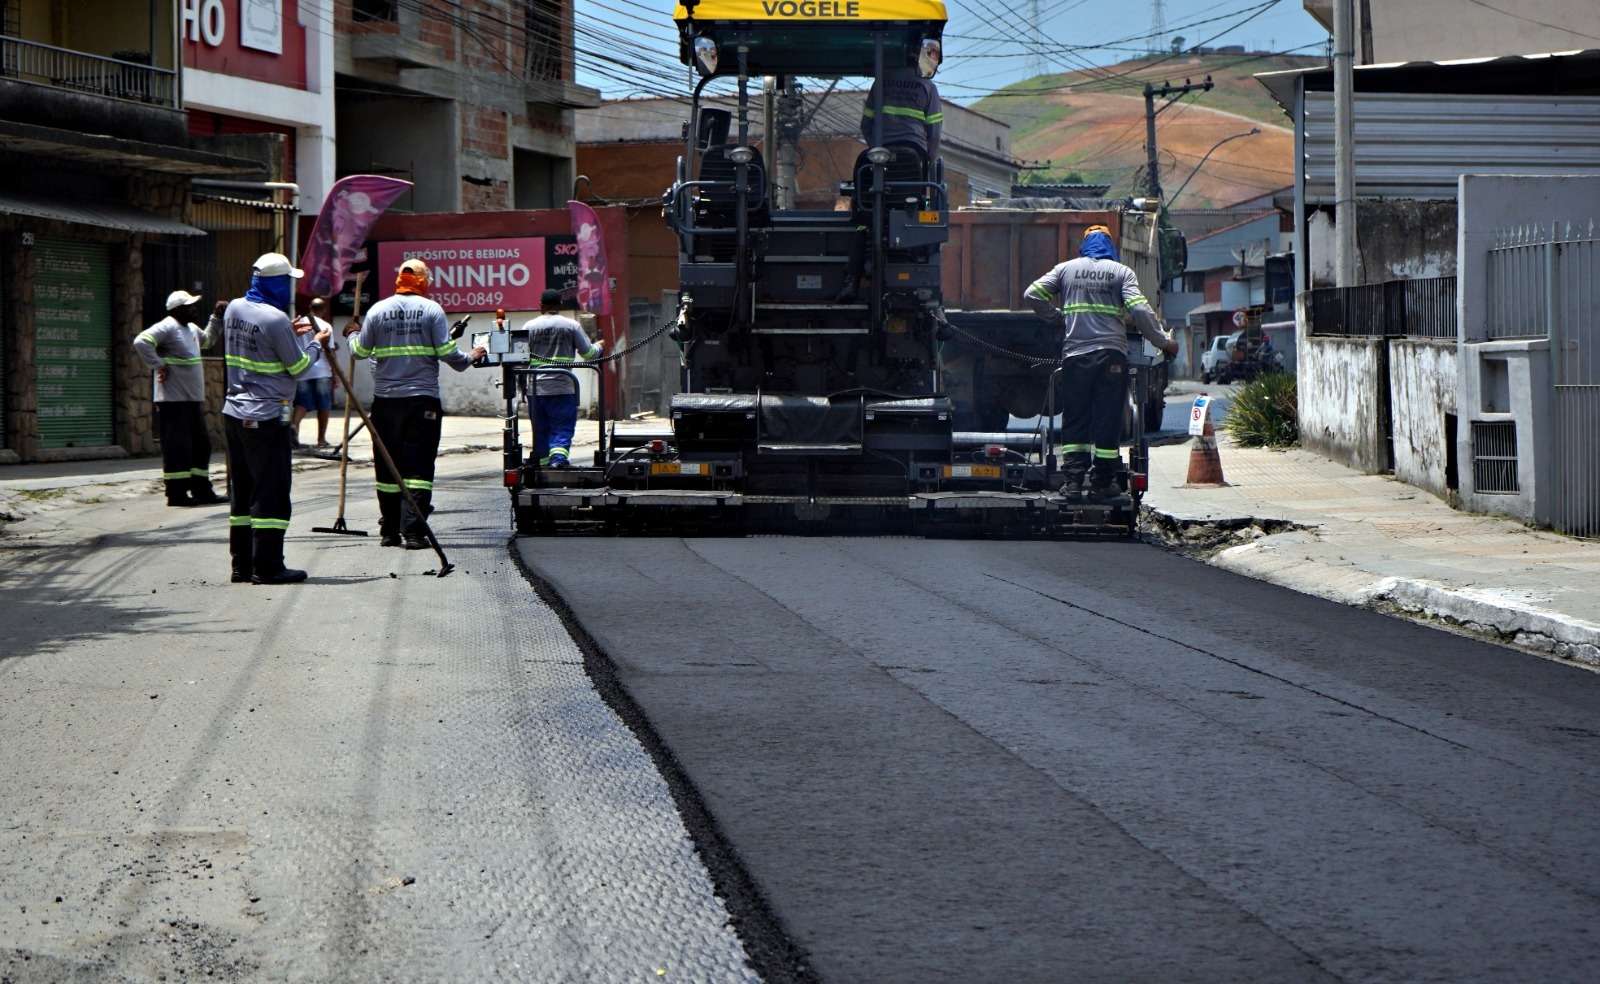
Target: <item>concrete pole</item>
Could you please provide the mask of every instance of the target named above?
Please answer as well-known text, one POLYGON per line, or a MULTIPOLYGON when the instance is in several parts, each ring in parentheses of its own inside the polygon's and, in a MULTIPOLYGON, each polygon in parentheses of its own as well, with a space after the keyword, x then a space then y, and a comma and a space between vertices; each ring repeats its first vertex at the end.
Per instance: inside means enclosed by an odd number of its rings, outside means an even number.
POLYGON ((1334 0, 1334 46, 1335 166, 1336 286, 1355 286, 1357 279, 1357 239, 1354 164, 1353 114, 1353 57, 1355 40, 1354 17, 1354 0, 1334 0))
POLYGON ((1156 138, 1156 122, 1157 110, 1155 106, 1155 89, 1149 82, 1144 85, 1144 93, 1146 125, 1146 195, 1160 204, 1162 193, 1160 182, 1156 138))
POLYGON ((778 199, 780 208, 789 209, 795 208, 798 196, 797 167, 798 163, 798 144, 801 134, 799 124, 803 117, 803 102, 794 89, 794 82, 790 77, 779 97, 781 124, 778 130, 777 161, 778 199))
POLYGON ((770 75, 763 77, 763 155, 768 164, 767 198, 778 208, 785 207, 780 199, 781 191, 780 175, 775 170, 776 163, 779 159, 777 140, 778 135, 777 116, 777 78, 770 75))

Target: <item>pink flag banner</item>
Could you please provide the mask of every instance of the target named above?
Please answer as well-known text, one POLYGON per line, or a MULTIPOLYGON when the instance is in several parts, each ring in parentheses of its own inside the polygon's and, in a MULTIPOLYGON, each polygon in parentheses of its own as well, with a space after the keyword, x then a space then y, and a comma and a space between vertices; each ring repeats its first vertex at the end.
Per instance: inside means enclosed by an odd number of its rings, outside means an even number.
POLYGON ((576 302, 580 309, 599 315, 611 315, 611 302, 602 232, 598 216, 589 205, 578 201, 569 201, 568 205, 573 233, 576 239, 579 273, 576 302))
POLYGON ((370 230, 390 204, 411 189, 412 182, 375 175, 352 175, 338 181, 329 192, 314 226, 300 265, 306 274, 300 289, 304 293, 329 296, 341 290, 353 266, 361 260, 365 241, 370 230))

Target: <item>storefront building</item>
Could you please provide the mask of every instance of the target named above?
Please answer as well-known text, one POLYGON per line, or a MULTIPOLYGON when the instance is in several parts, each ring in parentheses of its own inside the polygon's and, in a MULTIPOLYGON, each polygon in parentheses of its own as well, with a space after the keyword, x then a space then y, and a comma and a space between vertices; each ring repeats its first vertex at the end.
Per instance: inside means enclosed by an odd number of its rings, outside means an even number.
POLYGON ((276 160, 269 161, 272 180, 298 183, 300 211, 315 215, 335 175, 335 136, 333 0, 250 0, 244 3, 221 0, 177 0, 183 67, 183 101, 190 135, 220 151, 239 144, 228 138, 262 135, 278 135, 276 160))
POLYGON ((0 372, 0 462, 112 457, 154 451, 149 370, 133 354, 131 340, 163 306, 151 296, 163 287, 146 276, 146 258, 178 250, 204 233, 184 220, 194 179, 237 180, 261 176, 253 163, 190 147, 175 60, 176 8, 162 4, 127 4, 106 0, 29 0, 0 6, 0 172, 0 372))

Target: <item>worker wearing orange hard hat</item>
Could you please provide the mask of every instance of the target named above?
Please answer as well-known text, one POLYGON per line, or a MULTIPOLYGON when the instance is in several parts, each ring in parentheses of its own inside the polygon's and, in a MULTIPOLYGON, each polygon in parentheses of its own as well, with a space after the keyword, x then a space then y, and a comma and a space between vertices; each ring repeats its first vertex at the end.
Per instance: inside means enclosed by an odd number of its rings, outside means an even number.
POLYGON ((345 329, 355 356, 374 359, 374 399, 371 416, 375 432, 389 451, 399 474, 392 472, 382 454, 374 459, 382 545, 427 550, 424 524, 431 505, 436 457, 441 434, 443 412, 437 368, 441 362, 462 372, 485 353, 480 347, 469 355, 458 349, 442 306, 427 296, 432 277, 425 261, 414 257, 403 262, 397 272, 394 294, 375 303, 360 322, 352 320, 345 329), (401 493, 402 486, 411 493, 408 499, 401 493))

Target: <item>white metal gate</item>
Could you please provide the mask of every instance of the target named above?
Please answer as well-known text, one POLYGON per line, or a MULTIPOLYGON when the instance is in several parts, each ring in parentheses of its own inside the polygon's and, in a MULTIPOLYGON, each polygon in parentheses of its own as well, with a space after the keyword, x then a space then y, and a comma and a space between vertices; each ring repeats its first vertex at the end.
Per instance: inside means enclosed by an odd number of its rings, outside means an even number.
POLYGON ((1600 242, 1592 222, 1579 235, 1569 226, 1549 248, 1554 313, 1550 324, 1556 452, 1556 493, 1552 521, 1556 529, 1578 536, 1600 537, 1600 242))
POLYGON ((1592 219, 1581 227, 1572 223, 1526 225, 1499 231, 1497 243, 1487 253, 1488 339, 1548 338, 1551 384, 1548 425, 1537 410, 1527 441, 1552 455, 1551 488, 1538 491, 1553 528, 1577 536, 1600 537, 1600 233, 1592 219))

